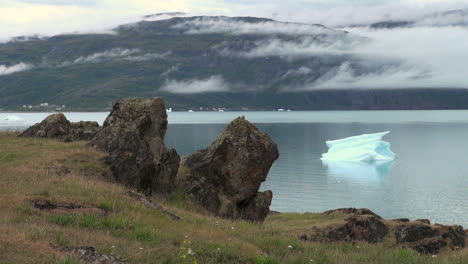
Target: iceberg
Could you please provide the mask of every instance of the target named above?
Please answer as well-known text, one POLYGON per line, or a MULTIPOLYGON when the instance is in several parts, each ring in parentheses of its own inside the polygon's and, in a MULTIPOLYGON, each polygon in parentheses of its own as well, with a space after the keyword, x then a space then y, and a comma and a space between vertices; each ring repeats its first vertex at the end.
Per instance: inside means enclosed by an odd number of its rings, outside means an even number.
POLYGON ((374 163, 360 162, 338 161, 332 161, 322 160, 322 164, 327 167, 328 174, 334 177, 338 177, 345 180, 357 181, 367 183, 379 182, 390 173, 394 160, 383 161, 379 161, 374 163))
POLYGON ((327 153, 322 154, 321 160, 326 161, 341 161, 358 162, 373 163, 394 160, 395 154, 390 149, 390 143, 389 143, 381 139, 391 131, 371 134, 366 134, 330 141, 325 141, 329 149, 327 153))
POLYGON ((11 116, 7 116, 3 119, 6 121, 19 121, 23 120, 22 118, 18 116, 10 115, 11 116))

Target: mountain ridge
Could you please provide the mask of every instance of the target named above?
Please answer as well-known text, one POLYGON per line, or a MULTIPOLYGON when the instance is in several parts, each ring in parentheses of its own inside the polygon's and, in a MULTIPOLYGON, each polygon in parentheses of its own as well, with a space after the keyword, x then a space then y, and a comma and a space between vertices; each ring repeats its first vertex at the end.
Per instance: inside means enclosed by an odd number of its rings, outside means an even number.
POLYGON ((465 98, 465 90, 451 89, 433 89, 411 90, 384 88, 347 90, 339 85, 343 74, 361 78, 381 74, 401 66, 399 61, 393 59, 382 62, 369 61, 350 53, 346 50, 367 43, 369 39, 344 31, 326 27, 322 25, 281 22, 265 18, 249 17, 199 16, 195 17, 177 17, 161 20, 139 22, 115 27, 113 34, 66 34, 43 38, 24 39, 0 44, 0 108, 21 110, 45 102, 55 106, 66 105, 68 109, 108 109, 113 102, 123 97, 133 97, 146 98, 160 95, 176 110, 217 108, 267 110, 282 108, 301 110, 378 109, 426 109, 467 108, 468 104, 460 102, 459 98, 465 98))

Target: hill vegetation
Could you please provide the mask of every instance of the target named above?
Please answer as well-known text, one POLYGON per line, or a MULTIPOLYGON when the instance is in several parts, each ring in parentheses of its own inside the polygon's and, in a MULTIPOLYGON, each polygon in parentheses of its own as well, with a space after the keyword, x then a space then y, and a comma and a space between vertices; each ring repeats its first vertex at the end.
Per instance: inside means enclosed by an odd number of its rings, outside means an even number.
POLYGON ((200 208, 193 207, 181 194, 168 197, 151 197, 166 211, 179 216, 181 220, 175 220, 159 209, 151 208, 130 196, 127 188, 108 180, 109 171, 102 161, 103 154, 85 145, 85 142, 63 143, 55 140, 31 138, 18 138, 16 133, 0 133, 0 150, 0 209, 2 213, 0 220, 0 263, 85 263, 66 249, 81 246, 92 246, 100 253, 118 257, 129 263, 273 263, 387 263, 404 264, 449 263, 460 264, 468 262, 468 251, 444 251, 439 256, 422 255, 395 245, 391 235, 382 243, 374 245, 360 242, 350 243, 320 243, 299 241, 298 236, 312 227, 342 221, 343 215, 337 214, 324 215, 315 213, 270 215, 263 224, 228 220, 213 217, 200 208), (48 201, 63 206, 53 209, 42 201, 48 201))

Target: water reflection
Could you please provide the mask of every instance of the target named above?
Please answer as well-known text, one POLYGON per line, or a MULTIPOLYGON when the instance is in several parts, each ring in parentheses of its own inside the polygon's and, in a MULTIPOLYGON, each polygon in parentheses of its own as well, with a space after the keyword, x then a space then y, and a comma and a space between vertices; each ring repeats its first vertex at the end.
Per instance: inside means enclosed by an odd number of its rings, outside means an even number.
POLYGON ((394 160, 387 161, 371 162, 372 163, 366 162, 338 161, 322 160, 322 164, 327 167, 328 173, 331 176, 357 181, 364 183, 369 182, 369 183, 378 182, 382 180, 386 176, 390 173, 394 160))

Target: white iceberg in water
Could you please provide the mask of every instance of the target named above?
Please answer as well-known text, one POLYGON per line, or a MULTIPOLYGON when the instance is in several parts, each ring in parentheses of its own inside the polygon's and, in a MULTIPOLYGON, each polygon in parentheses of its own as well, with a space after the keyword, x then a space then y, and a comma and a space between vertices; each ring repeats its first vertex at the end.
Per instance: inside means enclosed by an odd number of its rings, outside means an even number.
POLYGON ((386 161, 390 161, 394 159, 395 155, 390 149, 390 143, 389 143, 381 139, 390 132, 385 132, 360 135, 332 141, 325 141, 329 149, 327 153, 323 154, 321 160, 328 161, 342 161, 363 162, 370 163, 386 161))
POLYGON ((19 121, 23 120, 22 118, 18 116, 10 115, 11 116, 6 116, 4 119, 4 120, 9 121, 19 121))
POLYGON ((326 166, 329 174, 335 177, 338 177, 345 180, 349 180, 370 183, 379 181, 383 178, 390 173, 394 160, 380 161, 372 163, 362 162, 342 161, 322 160, 322 164, 326 166))

